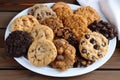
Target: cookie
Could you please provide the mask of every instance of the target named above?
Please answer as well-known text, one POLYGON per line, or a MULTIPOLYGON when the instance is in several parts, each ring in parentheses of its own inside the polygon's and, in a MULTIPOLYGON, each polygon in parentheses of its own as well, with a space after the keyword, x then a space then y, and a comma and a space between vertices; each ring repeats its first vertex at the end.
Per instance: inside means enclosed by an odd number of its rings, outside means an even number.
POLYGON ((40 26, 33 27, 30 33, 31 35, 34 39, 34 40, 37 39, 45 38, 46 39, 52 41, 54 37, 54 33, 53 33, 52 29, 47 26, 43 25, 38 25, 40 26))
POLYGON ((68 3, 62 2, 58 2, 56 3, 51 7, 53 11, 54 10, 56 10, 54 9, 65 7, 70 9, 70 7, 66 4, 68 3))
POLYGON ((87 19, 87 25, 89 25, 95 21, 95 20, 98 21, 100 20, 100 17, 96 10, 89 6, 84 6, 79 8, 75 11, 75 15, 76 14, 80 15, 87 19))
POLYGON ((9 55, 7 56, 16 57, 20 57, 24 55, 27 55, 28 49, 32 42, 33 42, 33 38, 31 37, 29 33, 21 31, 12 31, 14 32, 10 33, 5 42, 5 46, 6 50, 5 48, 7 54, 9 55))
POLYGON ((19 30, 22 31, 30 32, 33 27, 39 26, 39 23, 36 18, 31 15, 25 15, 21 16, 17 18, 12 22, 11 27, 11 31, 19 30))
POLYGON ((87 27, 92 31, 98 32, 102 34, 108 39, 110 40, 117 36, 117 31, 115 30, 115 26, 114 26, 111 24, 102 20, 98 22, 96 21, 95 21, 87 27))
POLYGON ((49 26, 54 32, 57 28, 62 27, 63 27, 63 24, 61 20, 57 17, 52 17, 45 19, 41 24, 49 26))
POLYGON ((66 26, 70 28, 77 38, 79 41, 81 37, 84 33, 91 32, 87 27, 87 20, 83 17, 79 15, 75 14, 70 16, 66 18, 65 18, 64 22, 64 26, 66 26))
POLYGON ((74 47, 67 42, 66 40, 62 39, 57 39, 53 41, 55 42, 54 43, 57 49, 57 56, 55 60, 50 64, 53 68, 56 68, 62 71, 67 70, 69 68, 73 67, 73 65, 75 61, 75 55, 76 51, 74 47))
MULTIPOLYGON (((39 21, 40 24, 43 21, 48 18, 53 16, 56 16, 56 13, 51 9, 46 6, 44 6, 43 4, 36 4, 40 6, 36 9, 34 10, 34 12, 33 12, 33 9, 30 9, 29 11, 28 14, 33 15, 39 21), (42 7, 40 7, 41 5, 42 7), (32 10, 32 11, 31 10, 32 10), (31 13, 32 12, 32 13, 31 13)), ((33 6, 34 7, 34 6, 33 6)))
POLYGON ((54 10, 57 16, 57 18, 58 16, 60 20, 64 21, 65 18, 68 17, 73 14, 73 11, 69 8, 65 7, 62 7, 58 8, 54 10))
POLYGON ((34 15, 34 13, 37 9, 47 7, 47 5, 40 4, 36 4, 32 6, 28 11, 28 15, 34 15))
POLYGON ((36 66, 45 66, 49 64, 55 59, 57 55, 57 51, 55 46, 52 41, 51 41, 44 39, 37 39, 39 40, 35 40, 31 45, 28 51, 28 59, 30 62, 32 64, 36 66))
POLYGON ((69 27, 58 27, 58 29, 57 27, 55 31, 54 29, 55 38, 62 38, 68 41, 69 43, 70 44, 75 47, 78 47, 78 41, 75 35, 69 27))
POLYGON ((84 35, 81 39, 79 45, 79 49, 82 57, 83 57, 88 60, 95 61, 105 56, 108 50, 108 41, 102 34, 95 32, 91 33, 88 33, 84 34, 84 35))

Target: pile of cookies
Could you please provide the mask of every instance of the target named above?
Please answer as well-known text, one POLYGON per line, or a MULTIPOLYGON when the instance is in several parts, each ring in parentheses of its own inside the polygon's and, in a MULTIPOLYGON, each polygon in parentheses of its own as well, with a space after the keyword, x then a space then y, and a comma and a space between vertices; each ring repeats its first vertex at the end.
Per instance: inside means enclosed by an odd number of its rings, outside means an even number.
POLYGON ((105 56, 108 50, 108 40, 112 39, 116 36, 116 32, 112 25, 106 22, 100 20, 100 17, 96 11, 96 10, 89 6, 83 7, 81 7, 74 11, 66 4, 68 3, 61 2, 57 2, 50 8, 43 4, 36 4, 29 9, 28 11, 28 15, 24 15, 17 18, 12 22, 11 27, 11 32, 9 36, 7 37, 6 42, 6 50, 8 54, 9 55, 15 57, 26 56, 30 63, 34 65, 35 66, 44 66, 48 65, 61 71, 67 70, 68 68, 77 67, 85 67, 93 63, 101 58, 105 56), (105 34, 101 31, 105 30, 106 34, 105 34), (102 24, 102 23, 106 23, 107 24, 102 24), (104 36, 107 34, 108 36, 104 36))

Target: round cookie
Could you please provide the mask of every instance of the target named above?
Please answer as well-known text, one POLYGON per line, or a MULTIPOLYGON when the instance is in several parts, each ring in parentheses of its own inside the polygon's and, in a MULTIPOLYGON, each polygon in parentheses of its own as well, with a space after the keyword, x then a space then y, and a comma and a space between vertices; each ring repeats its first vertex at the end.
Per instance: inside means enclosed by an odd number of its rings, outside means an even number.
POLYGON ((65 7, 71 9, 67 4, 68 3, 62 2, 59 2, 55 3, 52 7, 51 6, 52 10, 54 10, 58 8, 65 7))
POLYGON ((95 21, 95 20, 99 21, 100 19, 100 17, 96 10, 89 6, 85 6, 87 7, 81 7, 76 10, 75 13, 76 14, 80 15, 87 19, 87 25, 89 25, 95 21))
POLYGON ((46 19, 53 16, 56 16, 56 13, 51 9, 46 6, 42 5, 44 4, 39 4, 39 7, 38 8, 34 10, 34 12, 30 10, 32 10, 31 8, 29 11, 29 15, 30 13, 31 12, 33 12, 33 14, 30 14, 33 15, 39 22, 40 23, 46 19), (40 7, 41 6, 43 7, 40 7))
POLYGON ((65 18, 71 16, 69 15, 73 15, 73 11, 69 8, 65 7, 61 7, 59 8, 58 8, 54 10, 56 12, 57 18, 58 16, 60 20, 64 21, 65 18))
POLYGON ((105 56, 108 50, 108 41, 102 34, 95 32, 91 33, 85 33, 83 37, 81 39, 79 45, 79 50, 81 54, 81 56, 88 60, 95 61, 105 56))
POLYGON ((41 23, 41 24, 49 26, 53 31, 57 29, 59 27, 63 27, 63 24, 61 20, 57 17, 51 17, 46 19, 41 23))
POLYGON ((23 31, 30 32, 32 28, 40 25, 36 18, 31 15, 25 15, 21 16, 15 19, 12 23, 11 27, 11 31, 15 31, 18 30, 23 31))
POLYGON ((75 35, 69 27, 59 27, 54 30, 55 38, 62 38, 68 41, 69 43, 70 44, 75 47, 78 47, 78 41, 75 35))
POLYGON ((33 42, 33 38, 31 37, 29 33, 21 31, 14 31, 10 33, 5 42, 5 49, 7 54, 12 57, 20 57, 24 55, 25 57, 27 55, 28 49, 32 42, 33 42))
POLYGON ((50 64, 53 68, 56 68, 62 71, 63 71, 69 68, 73 67, 73 65, 75 61, 75 55, 76 51, 74 47, 69 44, 66 40, 62 39, 57 39, 53 41, 55 42, 54 43, 57 49, 57 56, 55 60, 50 64))
POLYGON ((30 62, 32 64, 36 66, 45 66, 49 64, 55 59, 57 55, 57 51, 55 46, 52 41, 51 41, 44 39, 38 39, 40 40, 35 40, 31 45, 28 51, 28 59, 30 62))
POLYGON ((54 33, 53 33, 52 29, 47 26, 43 25, 38 25, 40 26, 33 27, 30 33, 31 35, 34 39, 34 40, 37 39, 45 38, 46 39, 52 41, 54 37, 54 33))
POLYGON ((77 38, 79 41, 81 37, 84 33, 91 32, 87 27, 87 20, 82 16, 75 14, 70 16, 66 18, 65 17, 64 24, 64 25, 70 28, 77 38))
POLYGON ((47 7, 47 5, 40 4, 36 4, 32 6, 28 11, 28 15, 34 15, 34 13, 37 9, 47 7))

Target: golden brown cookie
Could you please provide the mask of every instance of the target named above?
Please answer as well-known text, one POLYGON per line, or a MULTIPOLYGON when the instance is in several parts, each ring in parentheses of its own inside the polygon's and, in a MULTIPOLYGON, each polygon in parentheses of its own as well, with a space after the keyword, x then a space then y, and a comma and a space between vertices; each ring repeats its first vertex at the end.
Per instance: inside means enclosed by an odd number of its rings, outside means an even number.
POLYGON ((75 61, 75 55, 76 51, 74 47, 69 44, 66 40, 62 39, 57 39, 53 41, 55 42, 54 43, 57 49, 57 56, 55 60, 50 64, 53 68, 56 68, 62 71, 63 71, 69 68, 73 67, 73 65, 75 61))
POLYGON ((37 9, 47 7, 47 5, 40 4, 36 4, 32 6, 28 11, 28 15, 34 15, 34 13, 37 9))
POLYGON ((81 37, 84 33, 91 32, 87 27, 87 21, 84 17, 80 15, 75 14, 70 16, 66 18, 65 17, 64 24, 64 25, 70 28, 77 38, 79 41, 81 37))
POLYGON ((22 31, 30 32, 32 28, 40 25, 36 18, 31 15, 24 15, 22 16, 21 16, 15 19, 12 23, 11 27, 11 31, 19 30, 22 31))
POLYGON ((83 57, 88 60, 95 61, 105 56, 108 50, 108 41, 102 34, 95 32, 91 33, 88 33, 84 34, 84 35, 81 39, 79 45, 79 49, 82 56, 83 57))
POLYGON ((63 24, 61 20, 57 17, 51 17, 46 19, 41 23, 41 24, 49 26, 54 32, 58 27, 63 27, 63 24))
POLYGON ((55 11, 57 16, 58 16, 60 20, 64 21, 65 18, 73 14, 73 11, 69 8, 65 7, 61 7, 54 10, 55 11))
POLYGON ((58 2, 54 4, 51 8, 54 10, 58 8, 65 7, 70 9, 70 7, 66 4, 68 3, 62 2, 58 2))
POLYGON ((36 66, 45 66, 52 62, 56 57, 57 55, 57 51, 55 46, 52 41, 51 41, 44 39, 38 39, 40 40, 35 40, 31 45, 28 51, 28 59, 30 62, 32 64, 36 66))
POLYGON ((36 8, 35 6, 37 5, 35 5, 29 10, 28 14, 33 15, 39 22, 40 23, 46 19, 53 16, 56 16, 56 13, 50 8, 49 8, 45 5, 41 4, 37 4, 38 7, 36 8), (35 9, 34 10, 34 8, 35 8, 35 9))
POLYGON ((37 39, 44 38, 48 40, 52 41, 54 37, 54 33, 53 33, 52 29, 47 26, 43 25, 38 25, 40 26, 33 27, 30 33, 34 40, 37 39))
POLYGON ((100 17, 96 10, 89 6, 85 6, 87 7, 81 7, 76 10, 75 13, 76 14, 80 15, 87 19, 87 25, 89 25, 95 21, 95 20, 98 21, 100 20, 100 17))

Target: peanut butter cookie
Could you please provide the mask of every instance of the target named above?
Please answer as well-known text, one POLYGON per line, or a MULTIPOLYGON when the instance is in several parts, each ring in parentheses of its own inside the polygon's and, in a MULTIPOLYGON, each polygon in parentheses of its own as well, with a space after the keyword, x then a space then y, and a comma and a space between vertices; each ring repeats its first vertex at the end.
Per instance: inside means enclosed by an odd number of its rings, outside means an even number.
POLYGON ((19 30, 22 31, 30 32, 33 27, 39 26, 39 23, 36 18, 31 15, 25 15, 21 16, 15 19, 12 23, 11 27, 11 31, 19 30))

